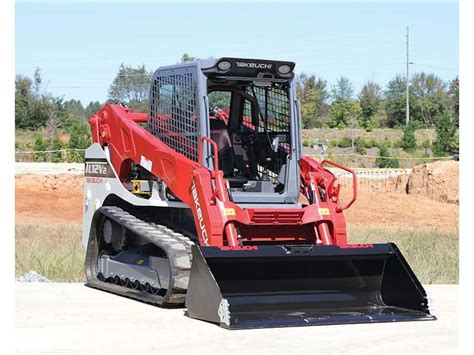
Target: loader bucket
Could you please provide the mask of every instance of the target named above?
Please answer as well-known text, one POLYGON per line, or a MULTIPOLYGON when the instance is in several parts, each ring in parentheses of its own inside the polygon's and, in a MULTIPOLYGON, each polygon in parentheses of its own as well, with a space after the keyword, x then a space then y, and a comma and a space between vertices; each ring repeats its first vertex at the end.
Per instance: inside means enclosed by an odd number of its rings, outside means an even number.
POLYGON ((198 247, 193 245, 193 260, 186 299, 187 313, 190 317, 217 323, 226 328, 236 329, 317 325, 426 320, 437 319, 430 314, 425 291, 395 244, 371 244, 367 245, 331 246, 252 246, 236 248, 198 247))

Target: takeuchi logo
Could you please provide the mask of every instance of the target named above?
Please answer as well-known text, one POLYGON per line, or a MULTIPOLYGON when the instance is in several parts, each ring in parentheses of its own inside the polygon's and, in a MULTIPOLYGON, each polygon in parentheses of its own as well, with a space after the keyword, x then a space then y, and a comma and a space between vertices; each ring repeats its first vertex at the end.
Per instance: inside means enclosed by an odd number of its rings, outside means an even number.
POLYGON ((208 245, 208 234, 207 232, 203 214, 201 209, 198 195, 194 181, 193 180, 192 190, 191 188, 193 198, 195 205, 196 214, 198 218, 200 231, 205 245, 208 245))
POLYGON ((235 64, 239 67, 245 68, 260 69, 270 69, 272 68, 272 64, 268 63, 264 63, 246 62, 241 62, 239 61, 235 64))

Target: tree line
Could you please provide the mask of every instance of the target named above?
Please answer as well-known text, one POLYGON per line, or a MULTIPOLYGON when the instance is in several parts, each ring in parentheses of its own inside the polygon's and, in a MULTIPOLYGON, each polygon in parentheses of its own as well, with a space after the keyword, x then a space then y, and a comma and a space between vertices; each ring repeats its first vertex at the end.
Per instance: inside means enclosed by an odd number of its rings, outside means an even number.
MULTIPOLYGON (((301 103, 302 119, 302 126, 307 129, 320 128, 334 128, 339 129, 348 128, 352 131, 357 128, 361 128, 370 131, 376 128, 402 128, 404 133, 399 146, 409 153, 416 149, 415 131, 420 128, 428 128, 436 130, 437 137, 431 148, 436 156, 449 155, 459 150, 459 80, 458 75, 447 83, 435 74, 420 72, 412 75, 409 81, 408 93, 409 101, 409 125, 406 124, 406 96, 407 82, 405 77, 397 75, 389 81, 384 89, 377 82, 367 81, 356 95, 353 86, 348 78, 340 77, 333 86, 329 87, 327 81, 314 75, 301 74, 297 77, 296 90, 301 103)), ((387 147, 379 147, 380 151, 387 155, 387 147)), ((355 138, 352 134, 352 148, 361 148, 355 146, 355 138)))
MULTIPOLYGON (((367 81, 357 94, 349 78, 341 77, 331 87, 324 78, 302 73, 296 77, 296 90, 301 104, 302 124, 304 129, 322 128, 351 129, 360 128, 370 131, 376 128, 403 128, 407 151, 413 144, 414 131, 419 128, 435 128, 438 136, 436 149, 440 152, 448 152, 458 146, 457 134, 459 123, 459 80, 457 76, 447 83, 434 74, 421 72, 412 75, 409 82, 410 125, 405 127, 406 105, 406 80, 402 75, 396 75, 383 89, 377 82, 367 81)), ((87 118, 99 111, 104 103, 97 101, 90 102, 85 106, 78 99, 65 100, 44 90, 42 83, 41 73, 38 68, 31 77, 19 74, 15 80, 15 120, 16 128, 27 130, 42 130, 44 134, 35 141, 35 148, 67 147, 74 149, 85 149, 90 142, 87 118), (70 136, 68 142, 62 142, 58 136, 61 132, 67 132, 70 136)), ((122 64, 109 88, 107 102, 123 102, 133 110, 146 112, 148 108, 148 95, 152 72, 141 66, 135 67, 122 64)), ((190 61, 196 58, 184 54, 180 62, 190 61)))
MULTIPOLYGON (((297 78, 296 90, 301 103, 303 127, 308 129, 315 128, 345 128, 355 125, 368 131, 378 128, 400 128, 406 124, 406 78, 397 74, 383 89, 379 84, 372 81, 365 83, 356 95, 349 79, 345 77, 340 77, 333 86, 329 87, 327 81, 314 75, 301 74, 297 78)), ((450 114, 454 125, 459 126, 459 77, 454 78, 449 82, 445 82, 435 74, 420 72, 412 75, 409 82, 409 107, 410 121, 416 123, 419 127, 434 128, 444 114, 450 114)))
MULTIPOLYGON (((79 151, 73 151, 87 148, 90 144, 90 129, 86 119, 102 108, 101 102, 90 102, 85 108, 79 100, 66 100, 62 97, 55 96, 44 90, 40 69, 36 69, 32 78, 21 74, 16 76, 15 81, 15 125, 17 129, 42 132, 37 134, 31 148, 35 151, 70 149, 68 161, 82 161, 83 154, 79 151), (68 137, 65 141, 61 136, 63 132, 68 132, 68 137)), ((62 161, 63 159, 60 152, 54 152, 51 156, 51 161, 62 161)), ((35 160, 44 161, 48 156, 44 153, 39 153, 34 155, 35 160)))

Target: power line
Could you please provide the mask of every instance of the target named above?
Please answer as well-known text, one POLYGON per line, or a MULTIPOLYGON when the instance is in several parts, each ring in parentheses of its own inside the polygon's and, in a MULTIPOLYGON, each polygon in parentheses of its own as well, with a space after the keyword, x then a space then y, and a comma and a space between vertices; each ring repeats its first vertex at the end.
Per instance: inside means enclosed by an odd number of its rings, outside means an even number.
POLYGON ((75 89, 92 88, 102 88, 107 87, 109 86, 101 85, 97 85, 93 86, 56 86, 48 87, 48 89, 75 89))
POLYGON ((436 66, 424 64, 414 63, 413 62, 409 64, 425 67, 428 67, 438 69, 452 71, 457 71, 459 70, 451 68, 436 66))
MULTIPOLYGON (((344 72, 360 70, 378 68, 385 67, 400 66, 400 62, 396 62, 398 63, 392 63, 372 65, 370 66, 356 67, 339 69, 329 70, 327 71, 323 70, 319 71, 320 74, 336 72, 344 72)), ((307 73, 310 74, 315 74, 313 73, 307 73)))

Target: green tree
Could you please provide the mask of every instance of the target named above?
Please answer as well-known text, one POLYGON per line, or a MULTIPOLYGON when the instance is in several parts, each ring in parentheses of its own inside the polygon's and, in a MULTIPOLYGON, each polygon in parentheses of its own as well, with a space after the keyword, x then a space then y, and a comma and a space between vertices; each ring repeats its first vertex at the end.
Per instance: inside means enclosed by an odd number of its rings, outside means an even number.
POLYGON ((144 65, 138 67, 126 66, 122 63, 114 80, 109 89, 109 99, 113 101, 117 101, 125 103, 133 110, 138 110, 146 113, 148 109, 148 99, 151 77, 152 73, 147 71, 144 65))
POLYGON ((33 79, 22 75, 17 75, 15 81, 15 120, 17 128, 28 129, 37 129, 41 127, 46 127, 47 139, 49 141, 59 127, 63 126, 68 116, 62 98, 54 96, 46 92, 42 92, 41 87, 42 80, 39 69, 36 69, 33 79))
POLYGON ((436 122, 436 131, 437 137, 436 141, 434 145, 434 151, 437 156, 445 156, 451 154, 453 150, 458 149, 459 145, 458 129, 455 123, 455 117, 452 111, 448 110, 439 116, 436 122))
POLYGON ((366 155, 366 148, 364 143, 366 143, 359 137, 355 139, 353 143, 352 143, 355 148, 356 153, 360 154, 361 155, 366 155))
POLYGON ((21 75, 17 75, 15 81, 15 124, 17 128, 30 128, 32 125, 31 119, 34 114, 35 109, 34 104, 34 98, 32 94, 32 82, 30 78, 21 75))
POLYGON ((34 153, 34 160, 37 161, 41 161, 41 162, 46 160, 46 153, 43 152, 47 150, 48 146, 47 142, 44 139, 42 135, 38 135, 35 140, 33 148, 36 153, 34 153))
POLYGON ((399 162, 396 158, 391 157, 388 146, 386 144, 382 144, 379 148, 379 152, 378 156, 375 161, 375 163, 376 167, 381 168, 398 168, 400 167, 399 162))
POLYGON ((87 106, 85 109, 85 116, 87 119, 98 112, 99 112, 103 105, 98 101, 91 101, 87 106))
POLYGON ((451 103, 455 117, 455 122, 458 127, 459 125, 459 78, 457 75, 456 78, 452 80, 449 86, 448 94, 451 100, 451 103))
POLYGON ((361 111, 360 105, 357 101, 353 100, 345 101, 337 100, 332 103, 330 110, 331 118, 329 124, 330 128, 335 128, 342 129, 348 126, 353 130, 357 127, 357 121, 360 115, 361 111))
POLYGON ((195 57, 194 57, 186 53, 184 53, 181 58, 180 61, 182 63, 190 62, 195 60, 199 58, 195 57))
POLYGON ((354 92, 354 90, 348 78, 344 77, 340 77, 332 88, 331 91, 331 96, 334 102, 335 101, 348 101, 352 100, 354 92))
POLYGON ((39 86, 41 82, 38 69, 35 73, 36 78, 33 80, 26 76, 22 75, 17 75, 15 79, 15 125, 17 128, 28 129, 36 129, 43 126, 47 119, 47 117, 43 109, 39 95, 39 86))
POLYGON ((69 129, 70 136, 68 144, 68 149, 79 149, 79 151, 70 151, 68 155, 68 161, 83 162, 84 158, 84 154, 81 150, 87 148, 91 144, 90 129, 89 125, 83 120, 75 120, 71 122, 69 129))
POLYGON ((340 77, 332 88, 331 93, 332 101, 330 109, 330 119, 329 126, 332 128, 337 128, 342 129, 349 125, 353 128, 355 128, 356 123, 355 123, 359 116, 361 111, 360 104, 356 101, 352 99, 354 90, 348 78, 340 77))
POLYGON ((417 145, 415 134, 417 127, 417 126, 416 122, 410 122, 408 125, 404 126, 403 131, 403 135, 401 139, 401 146, 404 150, 408 152, 412 152, 416 149, 417 145))
POLYGON ((450 109, 451 103, 446 89, 446 85, 443 80, 434 74, 427 74, 423 72, 419 73, 415 73, 411 79, 411 88, 414 97, 410 100, 410 112, 411 120, 422 123, 426 127, 433 127, 437 119, 446 109, 450 109))
MULTIPOLYGON (((56 136, 52 139, 51 144, 51 150, 56 150, 58 151, 64 149, 64 145, 59 136, 56 136)), ((51 161, 54 163, 58 163, 63 161, 63 157, 62 152, 53 152, 51 155, 51 161)))
MULTIPOLYGON (((387 85, 385 92, 385 109, 387 117, 387 126, 391 128, 405 124, 406 118, 406 82, 405 78, 400 75, 396 75, 387 85)), ((412 101, 412 95, 410 95, 410 101, 412 101)))
POLYGON ((323 126, 328 114, 328 108, 327 101, 329 97, 327 89, 327 82, 320 78, 316 78, 315 75, 308 75, 303 73, 297 77, 296 87, 297 95, 300 101, 301 105, 302 122, 303 128, 320 128, 323 126))
POLYGON ((71 117, 85 119, 86 117, 85 110, 80 100, 71 99, 69 100, 64 102, 64 109, 68 117, 71 117))
POLYGON ((369 132, 373 130, 377 125, 375 114, 379 111, 382 100, 382 89, 376 82, 368 81, 362 88, 358 96, 360 104, 361 110, 360 120, 360 124, 365 130, 369 132))

